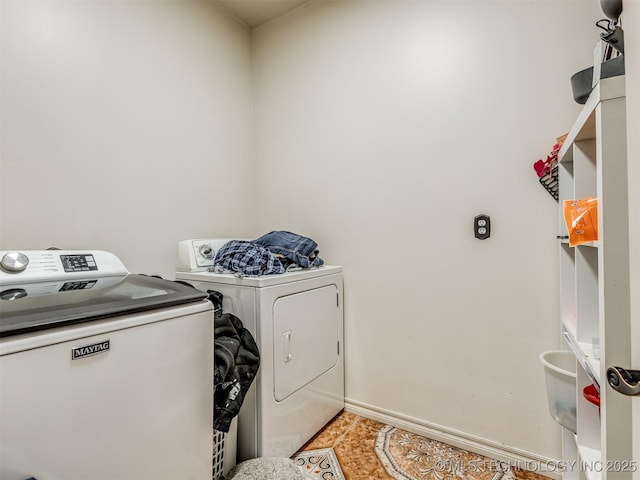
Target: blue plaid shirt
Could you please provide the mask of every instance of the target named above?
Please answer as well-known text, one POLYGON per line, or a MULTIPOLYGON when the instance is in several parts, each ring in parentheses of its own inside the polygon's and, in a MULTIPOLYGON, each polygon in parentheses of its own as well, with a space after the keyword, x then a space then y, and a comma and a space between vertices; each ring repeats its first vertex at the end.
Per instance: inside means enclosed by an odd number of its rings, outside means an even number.
POLYGON ((256 275, 279 274, 284 273, 285 269, 279 259, 265 247, 249 241, 232 240, 223 245, 217 253, 214 259, 214 265, 228 270, 246 275, 256 275))

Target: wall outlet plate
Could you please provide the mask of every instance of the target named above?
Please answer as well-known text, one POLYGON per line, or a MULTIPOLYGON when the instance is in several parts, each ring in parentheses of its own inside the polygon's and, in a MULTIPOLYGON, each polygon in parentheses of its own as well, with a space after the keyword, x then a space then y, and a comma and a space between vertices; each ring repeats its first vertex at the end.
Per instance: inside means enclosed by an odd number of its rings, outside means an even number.
POLYGON ((489 238, 491 230, 490 217, 485 214, 481 214, 474 217, 474 232, 475 238, 483 240, 489 238))

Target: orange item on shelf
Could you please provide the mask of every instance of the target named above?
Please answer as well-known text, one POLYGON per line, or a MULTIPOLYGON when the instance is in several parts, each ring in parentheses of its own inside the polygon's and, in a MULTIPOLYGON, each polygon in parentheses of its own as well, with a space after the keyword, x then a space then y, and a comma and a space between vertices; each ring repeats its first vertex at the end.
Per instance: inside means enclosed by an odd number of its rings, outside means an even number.
POLYGON ((587 198, 572 200, 565 200, 563 205, 564 217, 569 235, 569 245, 574 246, 598 240, 597 197, 589 197, 587 198))

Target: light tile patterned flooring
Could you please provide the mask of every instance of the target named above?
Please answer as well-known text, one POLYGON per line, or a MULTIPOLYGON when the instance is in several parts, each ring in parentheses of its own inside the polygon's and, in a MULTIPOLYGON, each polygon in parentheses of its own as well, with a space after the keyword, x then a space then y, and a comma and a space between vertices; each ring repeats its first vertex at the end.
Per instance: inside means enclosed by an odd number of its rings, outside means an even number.
MULTIPOLYGON (((424 448, 424 444, 431 444, 431 472, 406 475, 408 470, 391 477, 378 457, 375 450, 378 434, 384 427, 389 430, 384 424, 343 411, 303 447, 301 451, 315 450, 332 448, 339 463, 345 480, 392 480, 399 478, 416 478, 438 480, 475 480, 476 476, 458 472, 444 472, 433 467, 439 460, 451 464, 452 454, 457 458, 480 458, 490 461, 484 457, 479 457, 471 453, 400 430, 395 430, 403 436, 407 454, 411 451, 411 443, 420 444, 420 448, 424 448), (448 457, 433 458, 433 451, 447 452, 448 457), (438 445, 433 448, 434 443, 438 445)), ((505 475, 501 480, 534 480, 549 480, 537 473, 520 470, 515 470, 509 475, 505 475)), ((494 477, 495 471, 483 477, 490 479, 494 477)), ((397 463, 402 464, 404 460, 396 457, 397 463)), ((410 465, 411 459, 405 464, 410 465)))

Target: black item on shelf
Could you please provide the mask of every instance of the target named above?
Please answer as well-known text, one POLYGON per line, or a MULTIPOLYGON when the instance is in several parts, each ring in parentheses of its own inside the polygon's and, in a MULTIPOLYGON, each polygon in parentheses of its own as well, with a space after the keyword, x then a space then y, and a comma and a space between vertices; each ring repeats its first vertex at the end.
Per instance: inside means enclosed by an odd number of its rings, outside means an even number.
POLYGON ((546 174, 539 178, 539 182, 556 201, 559 201, 559 195, 558 191, 559 187, 558 176, 558 169, 557 165, 552 168, 551 172, 546 174))
MULTIPOLYGON (((575 73, 571 78, 571 85, 574 99, 578 104, 585 104, 593 88, 592 86, 593 66, 575 73)), ((613 77, 625 74, 624 56, 619 56, 601 63, 601 72, 600 77, 601 79, 613 77)))
POLYGON ((604 19, 595 24, 605 31, 600 35, 601 39, 611 46, 617 50, 622 54, 624 54, 624 33, 623 29, 619 26, 610 24, 605 27, 600 23, 607 23, 604 19))

